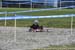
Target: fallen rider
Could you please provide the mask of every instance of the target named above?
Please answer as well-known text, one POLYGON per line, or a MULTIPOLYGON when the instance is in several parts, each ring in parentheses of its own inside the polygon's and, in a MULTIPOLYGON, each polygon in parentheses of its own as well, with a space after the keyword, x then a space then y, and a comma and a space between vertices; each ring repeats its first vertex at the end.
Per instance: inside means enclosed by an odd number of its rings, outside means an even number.
POLYGON ((31 25, 33 26, 30 26, 29 32, 42 32, 43 30, 43 26, 39 26, 39 21, 38 20, 34 20, 33 24, 31 25))

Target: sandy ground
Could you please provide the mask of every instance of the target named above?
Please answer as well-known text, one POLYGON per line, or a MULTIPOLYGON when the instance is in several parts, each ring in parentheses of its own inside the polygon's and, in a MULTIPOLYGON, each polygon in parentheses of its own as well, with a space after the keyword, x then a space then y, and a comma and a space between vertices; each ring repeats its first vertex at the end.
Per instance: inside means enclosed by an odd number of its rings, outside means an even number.
POLYGON ((67 29, 61 28, 63 29, 59 28, 48 28, 49 30, 49 32, 28 32, 26 31, 30 28, 22 27, 17 27, 15 30, 15 27, 0 27, 0 48, 2 48, 2 50, 30 50, 38 48, 46 47, 50 45, 63 45, 68 44, 75 43, 75 29, 72 30, 72 34, 71 31, 71 29, 67 29))

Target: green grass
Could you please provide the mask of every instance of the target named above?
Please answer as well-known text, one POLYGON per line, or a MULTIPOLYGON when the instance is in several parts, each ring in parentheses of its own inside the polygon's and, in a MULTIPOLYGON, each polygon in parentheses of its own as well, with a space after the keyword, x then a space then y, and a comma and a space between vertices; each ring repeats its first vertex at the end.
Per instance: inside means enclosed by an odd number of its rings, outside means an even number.
POLYGON ((70 44, 72 45, 51 45, 47 47, 36 49, 32 49, 35 50, 75 50, 75 44, 70 44))
MULTIPOLYGON (((54 15, 67 14, 75 14, 75 9, 63 9, 59 10, 51 10, 45 11, 33 12, 27 12, 29 13, 25 12, 21 13, 16 13, 19 15, 30 15, 35 16, 33 15, 38 16, 43 16, 50 15, 54 15)), ((4 11, 11 12, 22 11, 26 10, 30 10, 30 8, 0 8, 0 12, 6 12, 4 11)), ((14 16, 14 14, 12 15, 13 14, 8 14, 8 16, 14 16)), ((0 14, 0 16, 4 16, 4 14, 0 14)), ((33 8, 33 10, 36 9, 40 9, 38 8, 33 8)))
MULTIPOLYGON (((10 16, 8 17, 12 16, 15 16, 15 14, 8 14, 7 13, 7 17, 10 16)), ((6 14, 0 14, 0 17, 5 17, 6 15, 6 14)))
POLYGON ((51 15, 55 15, 68 14, 75 14, 75 9, 63 9, 61 10, 52 10, 44 11, 34 12, 22 13, 18 13, 21 15, 26 15, 39 16, 44 16, 51 15))
MULTIPOLYGON (((49 18, 37 19, 41 22, 38 24, 48 27, 61 28, 70 28, 71 26, 71 17, 66 17, 64 18, 49 18)), ((35 20, 33 19, 23 19, 19 20, 16 20, 16 23, 17 27, 28 27, 33 24, 31 23, 35 20)), ((7 20, 7 26, 14 26, 15 21, 13 20, 7 20)), ((4 26, 4 21, 0 21, 0 26, 4 26)), ((75 29, 75 18, 74 16, 73 26, 75 29)))
MULTIPOLYGON (((14 14, 8 14, 8 12, 13 12, 20 11, 31 10, 31 8, 0 8, 0 12, 7 12, 7 16, 14 16, 14 14)), ((0 18, 1 17, 5 16, 5 14, 0 14, 0 18)), ((38 8, 32 8, 35 9, 40 9, 38 8)), ((21 12, 21 14, 22 14, 22 13, 21 12)))
MULTIPOLYGON (((41 22, 38 24, 48 27, 52 27, 65 28, 70 28, 71 26, 71 17, 65 18, 67 17, 63 18, 48 18, 50 19, 46 18, 42 19, 37 19, 41 22)), ((33 15, 38 16, 44 15, 43 16, 49 15, 53 15, 66 14, 75 14, 75 9, 62 9, 60 10, 56 10, 42 11, 37 12, 25 13, 16 13, 19 15, 30 15, 35 16, 33 15)), ((23 27, 30 26, 32 23, 34 19, 23 19, 21 20, 17 20, 16 25, 17 23, 17 27, 23 27)), ((6 12, 4 11, 10 12, 22 11, 21 10, 23 11, 26 10, 30 10, 30 8, 0 8, 0 12, 6 12)), ((14 26, 14 20, 7 20, 7 26, 14 26)), ((0 26, 4 26, 4 21, 0 21, 0 26)), ((75 29, 75 16, 74 19, 73 24, 74 22, 73 26, 75 29)), ((14 16, 14 14, 7 14, 7 16, 14 16)), ((0 17, 5 16, 5 14, 0 14, 0 17)), ((37 8, 32 8, 35 9, 39 9, 37 8)))
POLYGON ((0 8, 0 12, 6 12, 4 11, 11 12, 18 11, 29 10, 31 8, 0 8))
MULTIPOLYGON (((9 12, 13 12, 20 11, 31 10, 31 8, 0 8, 0 12, 7 12, 5 11, 9 12)), ((36 9, 41 9, 39 8, 33 8, 33 10, 36 9)))
MULTIPOLYGON (((11 12, 21 11, 30 10, 30 8, 0 8, 0 12, 8 12, 6 13, 11 12)), ((14 14, 7 14, 7 16, 14 16, 14 14)), ((5 14, 0 14, 1 17, 5 16, 5 14)))

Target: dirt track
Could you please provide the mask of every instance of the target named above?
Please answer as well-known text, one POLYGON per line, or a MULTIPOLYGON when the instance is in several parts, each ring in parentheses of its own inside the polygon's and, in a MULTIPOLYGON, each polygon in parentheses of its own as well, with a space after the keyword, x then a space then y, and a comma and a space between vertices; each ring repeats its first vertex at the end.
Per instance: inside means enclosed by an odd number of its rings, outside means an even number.
POLYGON ((50 45, 63 45, 68 44, 75 43, 75 29, 72 30, 72 35, 71 33, 71 29, 67 29, 61 28, 63 29, 59 28, 49 28, 49 31, 51 32, 27 32, 28 28, 18 27, 17 27, 15 32, 15 27, 0 27, 0 46, 3 50, 7 50, 5 49, 10 50, 29 50, 33 49, 38 48, 46 47, 50 45), (16 31, 16 35, 15 33, 16 31))

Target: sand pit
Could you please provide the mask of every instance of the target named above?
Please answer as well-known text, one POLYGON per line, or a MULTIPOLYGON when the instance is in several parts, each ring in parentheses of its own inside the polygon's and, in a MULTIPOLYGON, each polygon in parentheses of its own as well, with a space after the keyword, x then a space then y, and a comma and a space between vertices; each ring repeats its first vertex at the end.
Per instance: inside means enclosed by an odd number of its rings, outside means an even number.
POLYGON ((30 28, 22 27, 17 27, 15 32, 15 27, 0 27, 0 47, 4 50, 30 50, 38 48, 46 47, 50 45, 63 45, 68 44, 75 43, 75 29, 72 30, 72 35, 71 33, 71 29, 67 28, 68 29, 60 28, 49 28, 49 31, 51 32, 28 32, 26 31, 30 28))

